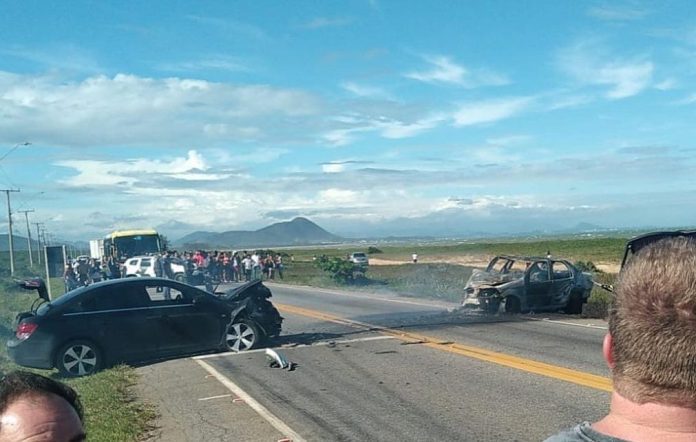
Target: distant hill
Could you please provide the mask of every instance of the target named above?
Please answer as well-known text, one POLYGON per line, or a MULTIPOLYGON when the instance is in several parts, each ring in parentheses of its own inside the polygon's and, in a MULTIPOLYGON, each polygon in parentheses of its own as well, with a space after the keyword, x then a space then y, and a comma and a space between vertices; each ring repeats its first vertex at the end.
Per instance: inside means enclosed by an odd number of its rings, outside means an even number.
POLYGON ((306 218, 299 217, 287 222, 276 223, 255 231, 229 231, 220 233, 199 231, 189 234, 175 241, 172 245, 187 248, 226 248, 282 246, 318 244, 340 242, 342 238, 327 231, 306 218))
MULTIPOLYGON (((28 245, 26 237, 19 236, 15 234, 13 236, 13 247, 15 251, 27 251, 27 247, 28 245)), ((0 234, 0 252, 9 252, 9 241, 8 234, 0 234)), ((37 242, 32 239, 32 250, 35 251, 37 247, 37 242)))

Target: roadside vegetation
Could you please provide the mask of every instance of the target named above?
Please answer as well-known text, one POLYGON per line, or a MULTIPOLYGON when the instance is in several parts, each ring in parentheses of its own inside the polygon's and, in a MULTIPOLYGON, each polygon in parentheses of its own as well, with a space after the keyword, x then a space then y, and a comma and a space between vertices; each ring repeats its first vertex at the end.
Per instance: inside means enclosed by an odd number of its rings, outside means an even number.
MULTIPOLYGON (((535 256, 545 256, 549 251, 554 256, 564 258, 576 263, 582 270, 593 274, 595 282, 613 285, 616 274, 603 272, 597 267, 597 263, 619 265, 627 238, 617 238, 565 239, 556 239, 434 244, 389 245, 350 247, 294 249, 286 252, 293 258, 287 262, 283 282, 329 288, 349 287, 353 289, 371 291, 388 291, 407 296, 430 298, 458 302, 462 300, 462 291, 474 267, 442 262, 422 262, 436 260, 448 261, 458 257, 475 257, 484 263, 493 256, 501 254, 535 256), (351 264, 345 260, 346 252, 366 252, 369 256, 380 260, 382 265, 370 265, 368 271, 360 278, 343 277, 349 275, 351 264), (419 262, 415 264, 411 262, 413 252, 418 254, 419 262), (320 263, 331 263, 330 267, 320 263), (345 276, 334 276, 338 273, 345 276)), ((594 318, 606 318, 612 294, 599 287, 595 287, 588 302, 584 307, 583 316, 594 318)))
MULTIPOLYGON (((129 441, 138 440, 149 429, 149 423, 154 417, 154 412, 151 407, 138 401, 133 392, 133 387, 137 381, 137 375, 130 366, 117 366, 88 377, 75 379, 60 378, 57 371, 31 370, 56 379, 70 385, 79 393, 85 410, 86 430, 90 441, 129 441)), ((13 335, 15 316, 20 312, 28 310, 36 297, 36 292, 19 289, 10 276, 9 267, 9 256, 6 252, 0 254, 0 375, 16 369, 26 369, 15 364, 10 360, 6 350, 6 342, 13 335)), ((27 260, 23 253, 16 253, 17 264, 15 278, 34 277, 43 272, 30 271, 27 260)), ((61 278, 51 278, 51 287, 54 298, 64 292, 61 278)))

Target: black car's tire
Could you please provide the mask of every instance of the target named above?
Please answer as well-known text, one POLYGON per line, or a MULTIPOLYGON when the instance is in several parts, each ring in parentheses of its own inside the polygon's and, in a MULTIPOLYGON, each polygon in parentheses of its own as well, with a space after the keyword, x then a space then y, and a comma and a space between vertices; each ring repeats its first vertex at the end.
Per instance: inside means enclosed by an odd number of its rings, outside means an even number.
POLYGON ((582 312, 583 302, 581 297, 578 293, 573 293, 570 297, 564 311, 567 314, 581 314, 582 312))
POLYGON ((86 340, 76 340, 63 345, 56 354, 56 358, 55 365, 63 376, 70 377, 80 377, 93 374, 101 369, 103 365, 103 361, 101 352, 95 344, 86 340))
POLYGON ((185 275, 182 273, 177 273, 174 278, 175 281, 180 282, 185 282, 185 275))
POLYGON ((258 346, 262 340, 262 334, 260 329, 254 322, 247 319, 241 319, 228 326, 223 341, 223 345, 226 351, 240 352, 250 350, 258 346))

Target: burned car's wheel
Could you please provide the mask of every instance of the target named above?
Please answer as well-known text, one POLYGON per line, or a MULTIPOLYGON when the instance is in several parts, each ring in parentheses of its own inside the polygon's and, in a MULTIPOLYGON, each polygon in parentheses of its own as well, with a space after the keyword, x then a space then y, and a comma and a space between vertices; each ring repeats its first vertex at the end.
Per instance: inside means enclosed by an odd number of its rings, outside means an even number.
POLYGON ((513 296, 509 296, 505 298, 505 312, 508 313, 520 313, 521 309, 520 303, 519 299, 513 296))
POLYGON ((56 366, 62 375, 69 377, 78 377, 90 375, 96 372, 101 368, 103 363, 101 354, 96 345, 88 341, 78 340, 69 343, 60 348, 56 355, 56 366))
POLYGON ((252 349, 260 343, 261 339, 261 334, 258 326, 253 322, 247 319, 243 319, 228 326, 224 342, 225 348, 229 351, 239 352, 252 349))
POLYGON ((569 299, 564 311, 567 314, 582 314, 583 301, 580 295, 574 292, 569 299))

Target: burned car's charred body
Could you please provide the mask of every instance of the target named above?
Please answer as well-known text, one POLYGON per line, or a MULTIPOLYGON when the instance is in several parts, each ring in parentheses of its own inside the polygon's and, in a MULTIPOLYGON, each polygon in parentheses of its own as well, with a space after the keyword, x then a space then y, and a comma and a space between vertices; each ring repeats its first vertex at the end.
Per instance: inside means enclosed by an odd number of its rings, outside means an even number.
POLYGON ((480 308, 493 314, 501 309, 509 313, 556 310, 563 309, 566 313, 575 314, 581 313, 583 304, 587 302, 593 286, 592 275, 582 272, 567 260, 539 257, 521 257, 500 255, 492 259, 485 270, 475 269, 465 287, 463 308, 480 308))

